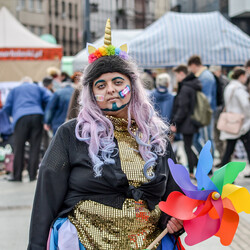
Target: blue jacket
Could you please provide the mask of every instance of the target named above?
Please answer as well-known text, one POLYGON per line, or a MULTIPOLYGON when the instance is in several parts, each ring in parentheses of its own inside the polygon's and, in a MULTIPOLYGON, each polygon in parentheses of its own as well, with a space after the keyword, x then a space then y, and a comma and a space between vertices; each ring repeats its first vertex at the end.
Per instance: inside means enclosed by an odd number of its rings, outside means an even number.
POLYGON ((55 92, 51 98, 48 104, 45 112, 44 123, 51 125, 54 135, 59 126, 65 122, 69 103, 74 90, 74 88, 69 85, 55 92))
POLYGON ((13 133, 13 129, 10 121, 9 118, 8 114, 4 110, 0 110, 0 134, 3 135, 11 135, 13 133))
POLYGON ((169 93, 167 89, 163 92, 161 92, 157 89, 155 89, 150 96, 153 103, 155 109, 165 121, 169 122, 172 115, 172 110, 173 106, 174 96, 173 95, 169 93))
POLYGON ((7 97, 6 103, 5 104, 3 108, 3 112, 5 112, 14 119, 12 125, 14 129, 18 120, 22 117, 28 115, 36 114, 40 114, 43 115, 44 113, 43 107, 45 107, 48 102, 50 98, 50 97, 46 91, 45 88, 39 87, 38 85, 31 83, 24 83, 19 86, 11 90, 7 97))
POLYGON ((217 89, 216 84, 216 80, 212 73, 208 70, 206 69, 201 73, 199 77, 198 77, 202 85, 202 91, 206 96, 207 97, 213 111, 214 110, 215 110, 217 105, 217 101, 216 100, 217 97, 216 93, 217 89))

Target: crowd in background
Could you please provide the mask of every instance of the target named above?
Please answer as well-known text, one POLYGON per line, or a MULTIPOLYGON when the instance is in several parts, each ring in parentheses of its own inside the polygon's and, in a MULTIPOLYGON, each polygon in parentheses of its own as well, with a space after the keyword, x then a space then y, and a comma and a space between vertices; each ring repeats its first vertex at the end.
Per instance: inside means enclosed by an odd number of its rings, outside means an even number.
MULTIPOLYGON (((141 76, 142 80, 155 108, 169 127, 168 133, 171 143, 179 140, 183 140, 188 163, 190 177, 195 178, 195 169, 197 165, 199 153, 207 140, 212 142, 212 156, 219 156, 219 163, 214 167, 220 167, 228 163, 235 151, 238 139, 243 143, 249 163, 250 161, 250 61, 243 67, 236 67, 226 74, 222 70, 222 66, 212 65, 208 68, 202 64, 202 60, 198 55, 191 56, 186 64, 180 65, 167 72, 161 73, 145 69, 141 76), (217 124, 219 116, 224 111, 244 114, 244 120, 240 132, 233 135, 217 130, 217 124), (208 125, 204 126, 195 122, 192 116, 197 102, 197 95, 199 91, 204 93, 210 105, 212 112, 212 116, 208 125)), ((9 181, 22 181, 22 173, 25 166, 25 156, 27 141, 29 145, 29 153, 27 159, 27 165, 30 181, 35 181, 40 160, 59 126, 69 119, 76 118, 80 109, 79 96, 81 92, 81 72, 75 72, 72 77, 56 68, 52 67, 47 69, 47 76, 43 79, 41 87, 29 77, 23 78, 21 85, 11 90, 3 107, 0 112, 0 132, 3 146, 9 143, 13 146, 14 155, 13 172, 9 177, 9 181)), ((240 149, 240 154, 245 150, 240 149)))

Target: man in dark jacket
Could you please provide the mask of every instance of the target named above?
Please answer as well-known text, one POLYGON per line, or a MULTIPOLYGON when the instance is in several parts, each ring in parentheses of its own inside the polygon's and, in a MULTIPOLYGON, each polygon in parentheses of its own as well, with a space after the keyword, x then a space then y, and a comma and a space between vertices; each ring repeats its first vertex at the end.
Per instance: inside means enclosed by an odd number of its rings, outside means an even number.
POLYGON ((188 161, 190 176, 192 178, 194 178, 193 170, 195 165, 197 164, 197 158, 191 148, 192 146, 193 135, 198 132, 199 127, 197 127, 190 117, 193 113, 196 101, 196 91, 201 91, 202 86, 200 82, 196 76, 192 73, 188 75, 188 71, 187 66, 181 65, 173 69, 175 75, 178 82, 178 91, 174 103, 172 123, 176 126, 178 132, 183 134, 184 146, 188 161))

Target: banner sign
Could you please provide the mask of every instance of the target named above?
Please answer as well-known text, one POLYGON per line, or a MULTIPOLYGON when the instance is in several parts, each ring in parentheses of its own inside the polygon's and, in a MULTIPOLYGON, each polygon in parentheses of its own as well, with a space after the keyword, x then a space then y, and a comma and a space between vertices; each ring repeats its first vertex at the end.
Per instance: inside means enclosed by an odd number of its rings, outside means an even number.
POLYGON ((0 60, 60 60, 62 57, 62 48, 0 48, 0 60))

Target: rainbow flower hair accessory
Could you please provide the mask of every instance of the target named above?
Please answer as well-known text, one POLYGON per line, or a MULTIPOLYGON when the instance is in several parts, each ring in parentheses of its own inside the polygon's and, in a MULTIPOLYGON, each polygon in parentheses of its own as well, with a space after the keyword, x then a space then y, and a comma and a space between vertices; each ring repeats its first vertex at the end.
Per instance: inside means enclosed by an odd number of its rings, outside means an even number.
POLYGON ((89 63, 93 63, 95 61, 99 58, 105 56, 111 56, 116 55, 126 60, 127 58, 128 60, 128 48, 127 44, 124 44, 117 48, 111 44, 111 30, 110 19, 108 19, 106 23, 104 40, 104 44, 102 47, 96 48, 93 44, 87 43, 88 59, 89 63))

